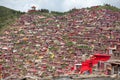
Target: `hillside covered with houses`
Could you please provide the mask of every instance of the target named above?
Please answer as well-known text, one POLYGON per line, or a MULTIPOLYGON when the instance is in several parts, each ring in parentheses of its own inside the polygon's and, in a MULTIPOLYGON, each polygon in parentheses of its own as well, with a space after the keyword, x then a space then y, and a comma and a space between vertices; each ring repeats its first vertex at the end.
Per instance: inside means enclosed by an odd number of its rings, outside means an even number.
MULTIPOLYGON (((120 10, 117 8, 113 7, 109 5, 104 5, 106 6, 94 6, 90 8, 74 9, 73 9, 68 12, 63 13, 51 12, 51 13, 43 9, 43 11, 36 11, 34 7, 26 13, 21 15, 15 22, 14 24, 10 25, 10 27, 5 29, 0 35, 0 64, 1 78, 5 79, 10 78, 12 78, 7 80, 13 80, 20 79, 26 76, 32 76, 39 79, 47 76, 51 76, 56 75, 56 76, 69 74, 73 73, 71 69, 74 65, 75 64, 79 64, 83 61, 90 58, 90 56, 97 53, 102 54, 108 54, 112 57, 111 58, 104 66, 100 67, 101 69, 101 74, 104 74, 106 70, 107 69, 106 64, 110 65, 111 70, 111 74, 119 74, 120 70, 120 59, 119 61, 120 55, 120 10)), ((94 74, 100 74, 99 69, 94 69, 94 74)), ((101 66, 104 63, 106 62, 101 62, 101 66)))

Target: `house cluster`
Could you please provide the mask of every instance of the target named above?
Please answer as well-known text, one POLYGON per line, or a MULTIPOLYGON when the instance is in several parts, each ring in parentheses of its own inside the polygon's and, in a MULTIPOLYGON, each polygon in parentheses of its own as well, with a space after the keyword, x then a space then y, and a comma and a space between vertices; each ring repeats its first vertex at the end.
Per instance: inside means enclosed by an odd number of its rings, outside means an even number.
POLYGON ((94 53, 104 53, 112 55, 111 60, 112 58, 112 60, 108 62, 114 70, 113 69, 112 73, 119 73, 120 71, 120 61, 115 59, 120 58, 120 12, 114 12, 110 10, 103 9, 99 10, 97 10, 93 8, 92 10, 85 9, 75 10, 62 16, 57 16, 47 13, 49 14, 43 15, 34 15, 26 14, 21 16, 15 25, 11 26, 10 28, 5 30, 0 36, 0 65, 2 69, 1 73, 0 73, 3 78, 6 78, 12 75, 16 75, 17 77, 18 78, 24 76, 31 76, 42 77, 56 75, 62 75, 70 73, 71 69, 71 68, 74 64, 81 63, 83 55, 87 55, 88 56, 94 53))

